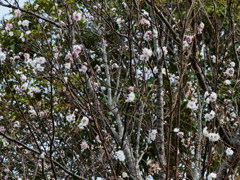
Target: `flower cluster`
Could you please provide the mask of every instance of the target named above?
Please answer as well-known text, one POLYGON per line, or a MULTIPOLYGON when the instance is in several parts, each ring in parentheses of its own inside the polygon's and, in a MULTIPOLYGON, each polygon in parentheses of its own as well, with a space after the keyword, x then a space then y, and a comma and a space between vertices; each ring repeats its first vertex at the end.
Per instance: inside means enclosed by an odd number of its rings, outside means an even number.
POLYGON ((6 25, 5 30, 7 31, 12 29, 13 27, 13 25, 9 23, 7 24, 6 25))
POLYGON ((219 134, 217 133, 210 133, 207 131, 207 127, 206 126, 203 130, 203 135, 209 139, 209 141, 210 141, 214 142, 219 140, 220 138, 219 134))
POLYGON ((143 48, 142 53, 142 55, 140 55, 140 60, 144 61, 148 61, 150 57, 151 57, 153 53, 151 49, 145 48, 143 48))
POLYGON ((216 113, 215 113, 212 109, 210 113, 206 113, 204 117, 206 120, 207 121, 208 121, 214 118, 216 113))
POLYGON ((215 102, 217 99, 217 94, 214 92, 213 91, 210 95, 208 91, 206 91, 204 95, 204 98, 206 98, 206 103, 213 102, 215 102))
POLYGON ((43 57, 37 57, 32 60, 32 58, 31 60, 29 54, 25 53, 24 55, 26 60, 27 60, 27 63, 31 65, 34 69, 34 70, 42 72, 44 71, 44 67, 42 66, 46 61, 47 60, 43 57))
POLYGON ((75 56, 77 56, 81 53, 82 49, 82 46, 80 45, 74 45, 73 48, 73 52, 75 56))
POLYGON ((85 116, 81 119, 80 125, 79 123, 78 127, 81 129, 82 129, 87 126, 89 122, 89 118, 85 116))
POLYGON ((150 31, 146 31, 143 37, 144 40, 147 41, 151 40, 152 36, 152 31, 148 30, 150 31))
POLYGON ((196 106, 196 101, 194 100, 190 101, 188 101, 187 107, 192 110, 194 111, 198 109, 197 104, 196 106))
POLYGON ((227 68, 227 69, 224 73, 224 75, 228 77, 232 77, 233 76, 235 71, 233 67, 229 68, 227 68))
POLYGON ((123 23, 125 22, 124 19, 120 18, 119 17, 116 21, 117 25, 118 23, 119 28, 121 28, 123 23))
POLYGON ((123 162, 124 160, 125 162, 125 156, 123 151, 121 150, 117 150, 119 151, 115 152, 115 158, 118 159, 118 160, 123 162))

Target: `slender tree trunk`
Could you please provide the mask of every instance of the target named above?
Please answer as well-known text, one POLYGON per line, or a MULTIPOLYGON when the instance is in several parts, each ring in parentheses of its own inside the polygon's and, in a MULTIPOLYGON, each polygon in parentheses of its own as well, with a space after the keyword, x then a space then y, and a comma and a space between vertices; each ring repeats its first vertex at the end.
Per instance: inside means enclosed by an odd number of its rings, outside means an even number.
MULTIPOLYGON (((166 171, 165 173, 166 165, 165 149, 164 130, 164 118, 163 103, 164 105, 163 98, 163 76, 162 72, 163 66, 163 59, 162 61, 163 54, 162 50, 160 50, 159 46, 159 42, 158 35, 154 35, 153 37, 154 47, 155 61, 157 65, 158 70, 157 79, 156 84, 157 82, 157 100, 156 107, 157 119, 156 123, 157 129, 156 144, 157 152, 160 164, 161 170, 159 174, 158 173, 159 179, 165 179, 166 177, 166 171)), ((154 8, 152 7, 151 14, 153 22, 153 29, 157 31, 157 29, 154 14, 154 8)), ((152 6, 155 6, 153 4, 152 2, 152 6)))

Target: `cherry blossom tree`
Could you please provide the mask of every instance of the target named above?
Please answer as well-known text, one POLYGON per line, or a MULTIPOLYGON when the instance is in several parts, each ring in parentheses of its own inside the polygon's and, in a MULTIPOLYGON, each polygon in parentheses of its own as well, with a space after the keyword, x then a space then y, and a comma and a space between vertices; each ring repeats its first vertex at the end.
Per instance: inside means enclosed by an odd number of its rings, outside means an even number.
POLYGON ((240 65, 239 58, 240 50, 239 35, 240 9, 238 0, 202 1, 198 0, 178 1, 130 0, 126 1, 74 0, 35 0, 26 2, 24 7, 20 7, 17 0, 0 0, 0 7, 6 7, 12 10, 10 18, 1 20, 0 49, 0 173, 1 179, 165 179, 191 179, 195 180, 206 179, 240 179, 239 171, 240 159, 240 120, 239 116, 240 92, 240 65))

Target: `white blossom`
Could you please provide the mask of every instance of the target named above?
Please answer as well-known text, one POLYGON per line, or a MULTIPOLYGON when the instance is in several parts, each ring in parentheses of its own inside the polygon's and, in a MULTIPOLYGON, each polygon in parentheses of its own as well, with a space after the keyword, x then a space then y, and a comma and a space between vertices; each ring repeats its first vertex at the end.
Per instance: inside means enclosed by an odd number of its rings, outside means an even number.
POLYGON ((234 154, 234 152, 231 148, 227 148, 226 151, 225 151, 228 156, 230 156, 234 154))
POLYGON ((142 51, 144 55, 148 56, 149 57, 153 56, 152 55, 152 50, 147 48, 143 48, 143 51, 142 51))
POLYGON ((123 162, 124 160, 125 162, 125 156, 123 151, 121 150, 117 150, 119 151, 115 152, 115 157, 119 160, 123 162))
POLYGON ((230 67, 232 68, 227 68, 226 72, 223 73, 227 76, 233 77, 231 76, 233 76, 235 71, 234 68, 230 67))
POLYGON ((27 32, 26 30, 26 35, 32 34, 31 33, 31 31, 29 29, 27 32))
POLYGON ((30 22, 28 20, 24 20, 21 22, 21 26, 22 25, 26 27, 28 27, 30 22))
POLYGON ((28 53, 24 53, 23 55, 25 59, 26 60, 30 59, 30 54, 28 53))
POLYGON ((33 59, 37 62, 35 63, 43 64, 47 61, 46 60, 44 57, 37 57, 33 59))
POLYGON ((25 75, 21 74, 20 77, 21 81, 26 81, 27 79, 27 77, 25 75))
POLYGON ((199 26, 199 27, 203 29, 205 25, 204 24, 202 21, 199 26))
POLYGON ((37 10, 39 6, 37 3, 34 7, 35 10, 37 10))
POLYGON ((142 14, 140 15, 147 17, 149 16, 149 14, 146 10, 142 9, 142 14))
POLYGON ((0 52, 0 61, 4 61, 6 58, 6 54, 2 52, 0 52))
POLYGON ((168 52, 167 48, 168 47, 164 46, 162 47, 164 56, 166 56, 168 52))
POLYGON ((70 114, 66 116, 66 119, 69 123, 75 120, 76 117, 75 114, 70 114))
POLYGON ((44 67, 42 66, 40 65, 42 64, 37 64, 36 66, 36 70, 42 72, 44 71, 44 67))
POLYGON ((197 110, 198 107, 197 106, 195 101, 188 101, 187 107, 192 110, 197 110))
POLYGON ((9 36, 13 36, 14 34, 11 30, 9 33, 9 36))
POLYGON ((212 109, 210 113, 206 113, 204 117, 206 120, 207 121, 208 121, 214 118, 215 117, 215 113, 212 109))
POLYGON ((22 21, 18 21, 18 26, 22 25, 22 21))
POLYGON ((157 131, 158 130, 154 129, 150 131, 152 132, 149 133, 149 138, 150 142, 155 140, 156 138, 157 131))
POLYGON ((149 56, 145 55, 141 54, 143 55, 140 55, 140 60, 143 61, 148 61, 149 60, 149 56))
POLYGON ((219 134, 217 133, 208 133, 207 137, 210 139, 208 140, 214 142, 219 140, 220 138, 219 134))
POLYGON ((203 130, 203 135, 206 137, 208 137, 208 133, 209 134, 207 130, 207 128, 206 126, 203 130))
POLYGON ((123 172, 122 175, 123 178, 125 178, 129 177, 127 173, 125 172, 123 172))
POLYGON ((156 74, 158 73, 158 68, 155 66, 153 69, 153 73, 156 74))
POLYGON ((80 129, 82 129, 88 125, 89 121, 89 120, 85 115, 81 120, 80 124, 78 125, 80 129))
POLYGON ((118 18, 116 21, 117 25, 118 23, 119 28, 121 28, 123 23, 125 22, 122 18, 118 18))
POLYGON ((230 65, 231 67, 235 67, 235 62, 231 62, 230 65))
POLYGON ((65 63, 64 66, 66 69, 70 69, 71 67, 71 63, 65 63))
POLYGON ((207 90, 204 94, 204 98, 208 97, 210 95, 208 91, 207 90))
POLYGON ((135 98, 135 93, 134 92, 130 92, 128 95, 128 96, 125 102, 133 102, 135 98))
POLYGON ((207 176, 207 180, 212 180, 216 178, 217 178, 217 174, 212 172, 213 173, 211 173, 207 176))
POLYGON ((113 69, 118 69, 119 67, 120 66, 116 63, 112 64, 112 66, 113 69))
POLYGON ((229 80, 225 80, 224 83, 226 85, 230 85, 231 83, 231 81, 229 80))
POLYGON ((173 132, 177 133, 178 131, 179 133, 179 128, 174 128, 173 132))
POLYGON ((35 117, 37 114, 37 113, 33 107, 31 106, 30 105, 30 110, 28 111, 31 117, 35 117))
POLYGON ((213 55, 211 57, 213 63, 216 63, 216 57, 217 56, 213 55))
POLYGON ((44 152, 40 154, 40 158, 43 159, 45 158, 45 152, 44 152))
POLYGON ((88 69, 86 65, 81 65, 81 68, 78 70, 81 72, 86 73, 88 69))
POLYGON ((73 20, 78 21, 82 19, 83 17, 82 13, 80 12, 74 12, 72 16, 73 18, 73 20))
POLYGON ((214 92, 213 91, 210 95, 209 99, 211 102, 215 102, 217 99, 217 94, 214 92))
POLYGON ((98 134, 95 138, 98 143, 102 143, 98 134))

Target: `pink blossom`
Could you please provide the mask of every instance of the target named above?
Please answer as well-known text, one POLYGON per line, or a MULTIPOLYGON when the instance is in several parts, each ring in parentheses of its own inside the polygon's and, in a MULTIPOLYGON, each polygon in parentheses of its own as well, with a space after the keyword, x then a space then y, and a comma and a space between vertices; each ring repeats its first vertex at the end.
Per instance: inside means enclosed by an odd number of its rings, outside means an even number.
POLYGON ((184 132, 177 132, 177 137, 178 135, 181 139, 184 135, 184 132))
POLYGON ((144 40, 147 41, 151 40, 152 36, 151 38, 152 34, 152 31, 146 31, 143 37, 144 40))
POLYGON ((73 47, 73 51, 76 56, 80 53, 81 53, 82 49, 81 45, 74 45, 73 47))
POLYGON ((65 57, 66 60, 73 60, 73 56, 71 54, 67 54, 65 57))
POLYGON ((13 27, 13 25, 9 23, 7 24, 6 25, 5 29, 6 31, 12 29, 13 27))
POLYGON ((150 21, 144 18, 143 18, 138 22, 143 25, 148 25, 146 26, 150 27, 150 21))
POLYGON ((82 13, 80 12, 74 12, 72 16, 75 21, 78 21, 82 19, 82 13))
POLYGON ((89 146, 86 141, 83 141, 81 144, 81 149, 85 150, 85 149, 89 148, 89 146))
POLYGON ((21 15, 21 11, 18 9, 17 8, 14 12, 16 17, 19 17, 21 15))
POLYGON ((128 91, 133 92, 134 91, 134 87, 133 86, 129 86, 131 87, 128 87, 128 91))
POLYGON ((191 44, 193 39, 193 36, 186 36, 186 39, 187 43, 191 44))
POLYGON ((225 77, 226 76, 228 76, 232 77, 233 76, 235 71, 234 68, 230 67, 232 68, 229 68, 225 71, 227 72, 224 72, 225 77))

